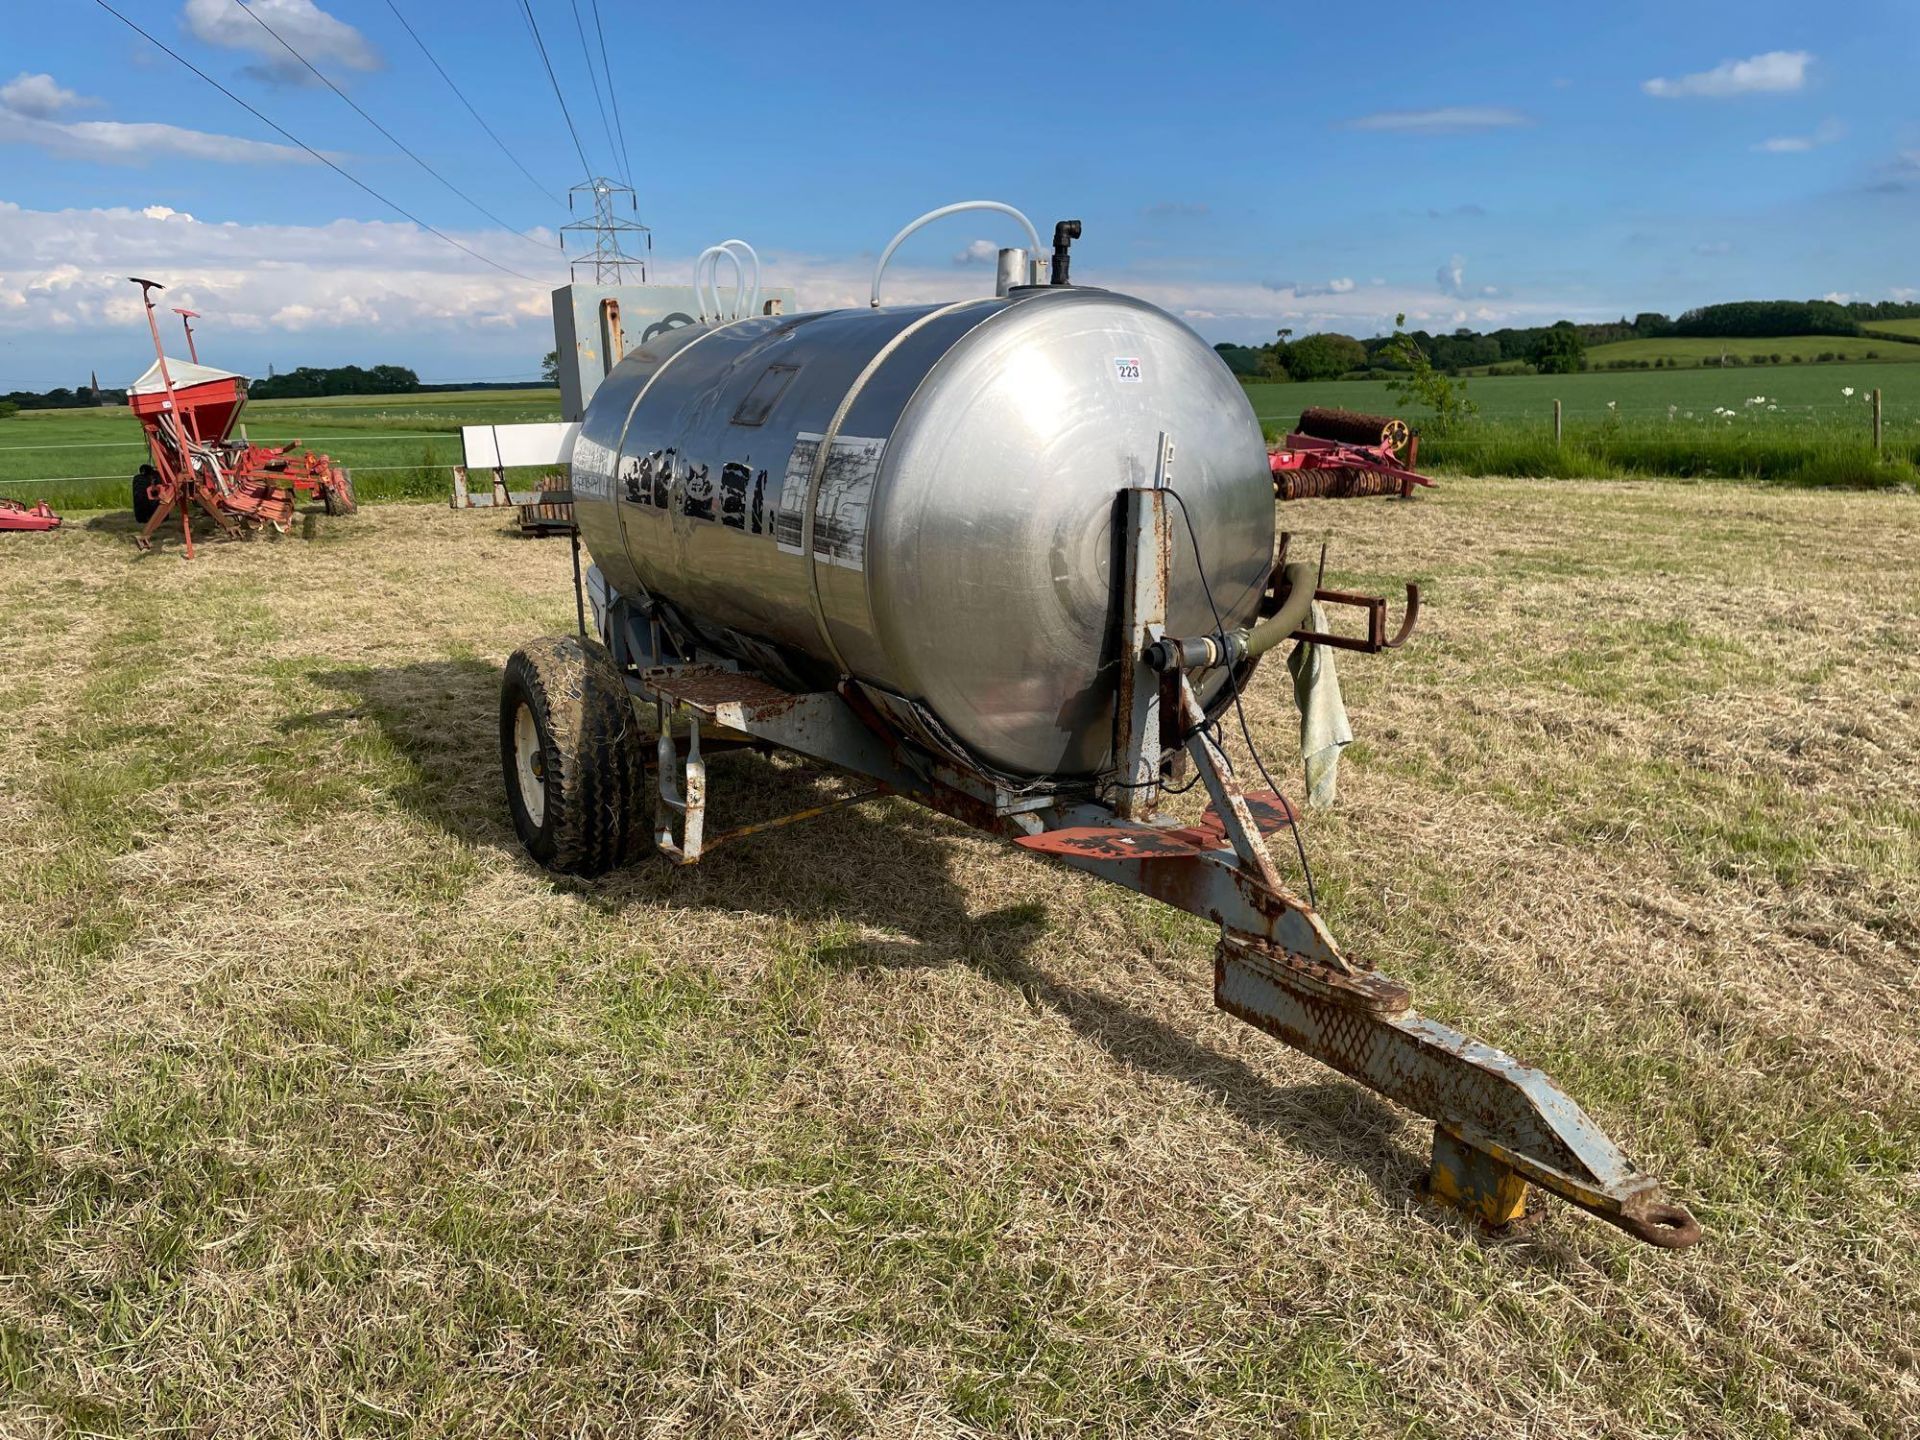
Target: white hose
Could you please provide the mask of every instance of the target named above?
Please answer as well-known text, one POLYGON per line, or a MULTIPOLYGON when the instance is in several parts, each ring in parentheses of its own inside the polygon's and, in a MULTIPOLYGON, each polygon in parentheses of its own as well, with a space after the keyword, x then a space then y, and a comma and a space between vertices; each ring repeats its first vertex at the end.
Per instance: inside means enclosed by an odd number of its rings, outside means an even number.
POLYGON ((695 278, 696 299, 701 311, 700 318, 702 322, 732 318, 724 314, 719 297, 718 261, 724 257, 733 267, 735 284, 735 302, 737 306, 744 290, 744 269, 739 258, 732 250, 716 245, 705 249, 696 261, 695 278), (708 304, 709 284, 711 285, 711 309, 708 304))
POLYGON ((952 214, 977 210, 995 211, 1013 217, 1025 228, 1031 244, 1031 254, 1037 257, 1043 252, 1037 228, 1021 211, 1005 203, 988 200, 968 200, 937 208, 917 218, 897 233, 881 255, 874 272, 870 300, 871 308, 879 308, 880 283, 888 262, 899 245, 922 226, 952 214))
MULTIPOLYGON (((729 239, 719 243, 721 247, 730 250, 736 246, 743 250, 751 264, 751 281, 746 287, 745 303, 741 305, 739 291, 736 292, 735 318, 744 318, 759 314, 761 291, 761 263, 752 246, 742 239, 729 239)), ((717 279, 717 261, 715 267, 717 279)))

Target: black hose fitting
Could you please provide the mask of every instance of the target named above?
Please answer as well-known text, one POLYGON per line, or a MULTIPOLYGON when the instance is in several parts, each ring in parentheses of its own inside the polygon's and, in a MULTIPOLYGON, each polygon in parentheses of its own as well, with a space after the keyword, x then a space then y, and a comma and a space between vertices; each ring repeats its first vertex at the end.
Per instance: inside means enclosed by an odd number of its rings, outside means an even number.
POLYGON ((1080 220, 1058 220, 1054 229, 1050 282, 1054 286, 1066 286, 1070 284, 1069 274, 1070 260, 1069 252, 1072 241, 1078 239, 1082 233, 1082 224, 1080 220))

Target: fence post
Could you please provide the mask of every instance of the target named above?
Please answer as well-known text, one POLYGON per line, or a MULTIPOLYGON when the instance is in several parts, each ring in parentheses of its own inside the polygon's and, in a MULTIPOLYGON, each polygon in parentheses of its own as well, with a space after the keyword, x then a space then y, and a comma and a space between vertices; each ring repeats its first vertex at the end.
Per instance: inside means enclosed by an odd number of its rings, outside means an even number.
POLYGON ((1872 393, 1872 409, 1873 443, 1876 453, 1882 453, 1884 449, 1883 440, 1883 424, 1882 391, 1877 386, 1872 393))
POLYGON ((1556 449, 1562 445, 1562 401, 1556 398, 1553 402, 1553 430, 1556 449))

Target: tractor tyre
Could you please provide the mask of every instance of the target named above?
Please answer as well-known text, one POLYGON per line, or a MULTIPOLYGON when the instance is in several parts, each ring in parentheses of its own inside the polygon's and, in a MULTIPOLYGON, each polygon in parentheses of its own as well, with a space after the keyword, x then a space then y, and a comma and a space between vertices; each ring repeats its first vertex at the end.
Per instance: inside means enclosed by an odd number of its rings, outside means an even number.
POLYGON ((334 472, 334 484, 323 490, 322 501, 324 512, 329 515, 351 515, 357 512, 357 500, 353 487, 350 472, 337 468, 334 472))
POLYGON ((627 687, 603 645, 570 636, 536 640, 514 653, 505 668, 500 709, 500 739, 504 781, 515 830, 531 857, 553 871, 592 878, 626 863, 651 833, 646 821, 636 815, 636 803, 645 790, 646 748, 627 687))
POLYGON ((150 465, 142 465, 132 478, 132 511, 136 523, 143 525, 150 520, 159 507, 159 502, 153 493, 153 486, 159 482, 159 473, 150 465))

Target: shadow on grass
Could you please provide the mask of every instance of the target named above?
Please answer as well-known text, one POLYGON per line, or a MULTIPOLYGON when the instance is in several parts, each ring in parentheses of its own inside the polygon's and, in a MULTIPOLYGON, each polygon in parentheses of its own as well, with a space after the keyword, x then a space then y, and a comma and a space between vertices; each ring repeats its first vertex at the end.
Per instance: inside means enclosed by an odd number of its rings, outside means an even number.
MULTIPOLYGON (((638 921, 658 907, 697 907, 815 922, 841 921, 905 938, 824 943, 811 951, 817 964, 844 972, 965 965, 1062 1017, 1073 1030, 1131 1069, 1181 1082, 1214 1099, 1250 1128, 1283 1136, 1287 1144, 1359 1171, 1389 1199, 1409 1194, 1425 1163, 1396 1142, 1400 1114, 1360 1086, 1336 1079, 1278 1087, 1251 1067, 1106 994, 1057 977, 1032 958, 1050 930, 1046 906, 1023 902, 975 915, 954 872, 954 852, 972 832, 902 799, 884 799, 720 848, 695 867, 678 869, 651 857, 593 882, 553 877, 553 883, 604 913, 638 921)), ((467 846, 497 847, 529 867, 509 820, 497 744, 499 669, 479 660, 446 660, 391 668, 317 671, 309 678, 358 702, 289 719, 283 727, 296 734, 367 716, 405 765, 409 779, 389 792, 402 807, 467 846)), ((847 782, 782 758, 735 750, 709 759, 709 836, 844 794, 847 782)))
MULTIPOLYGON (((269 526, 251 528, 242 524, 235 534, 227 535, 203 512, 196 510, 193 519, 194 546, 258 543, 271 544, 314 540, 319 532, 319 521, 325 517, 325 511, 317 504, 298 508, 284 533, 269 526)), ((131 542, 145 526, 128 510, 107 510, 84 521, 84 528, 91 533, 125 538, 131 542)), ((151 538, 154 552, 184 549, 177 512, 163 522, 151 538)))

